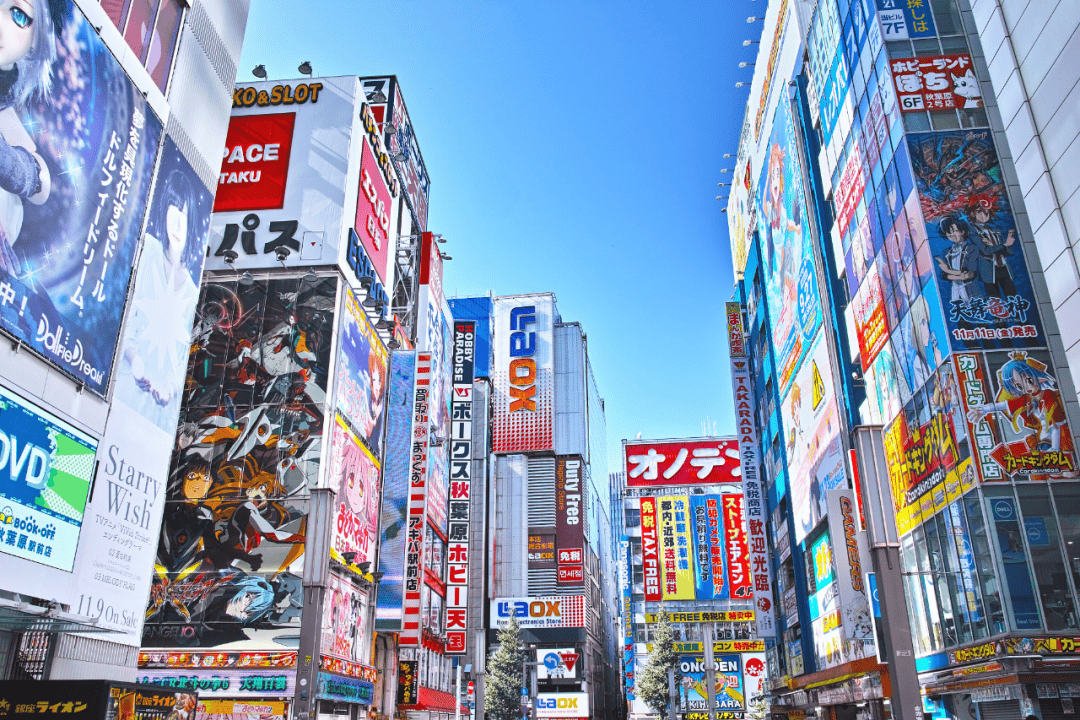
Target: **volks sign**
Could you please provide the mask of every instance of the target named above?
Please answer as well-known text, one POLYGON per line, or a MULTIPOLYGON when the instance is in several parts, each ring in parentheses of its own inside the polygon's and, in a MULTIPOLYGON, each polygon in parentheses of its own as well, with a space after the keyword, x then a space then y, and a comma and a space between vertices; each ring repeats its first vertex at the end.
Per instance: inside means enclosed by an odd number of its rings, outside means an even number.
POLYGON ((521 628, 531 628, 584 627, 584 595, 569 595, 567 596, 547 596, 520 598, 497 598, 491 601, 491 616, 496 620, 496 626, 500 628, 508 625, 511 617, 515 615, 521 628))

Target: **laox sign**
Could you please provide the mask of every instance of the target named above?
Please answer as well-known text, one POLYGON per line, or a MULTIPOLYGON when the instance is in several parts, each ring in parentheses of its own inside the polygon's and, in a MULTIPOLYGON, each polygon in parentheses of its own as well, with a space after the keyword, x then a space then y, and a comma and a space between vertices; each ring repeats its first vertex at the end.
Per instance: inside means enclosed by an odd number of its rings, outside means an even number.
POLYGON ((536 600, 531 602, 523 601, 510 602, 505 600, 497 604, 499 617, 509 618, 512 614, 517 617, 526 618, 561 617, 561 602, 557 600, 553 601, 546 601, 536 600))
POLYGON ((510 413, 527 410, 535 413, 536 375, 536 363, 534 358, 537 348, 536 331, 526 331, 529 325, 534 325, 538 322, 534 305, 512 308, 510 315, 510 323, 509 354, 512 359, 509 366, 511 403, 509 409, 510 413))

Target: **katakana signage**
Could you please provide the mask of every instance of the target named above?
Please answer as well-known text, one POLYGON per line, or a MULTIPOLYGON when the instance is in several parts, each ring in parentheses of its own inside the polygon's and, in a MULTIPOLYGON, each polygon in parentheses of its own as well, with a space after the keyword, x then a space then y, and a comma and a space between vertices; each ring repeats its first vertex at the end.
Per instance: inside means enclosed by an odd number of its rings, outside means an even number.
POLYGON ((475 321, 455 321, 453 329, 451 419, 450 450, 449 505, 446 593, 446 654, 456 655, 465 653, 467 643, 470 521, 472 452, 472 390, 475 349, 475 321))
POLYGON ((973 72, 971 56, 965 54, 926 57, 898 58, 889 61, 901 111, 906 113, 931 110, 982 108, 981 91, 973 72))
POLYGON ((429 398, 432 381, 432 354, 420 352, 416 357, 416 375, 414 387, 412 437, 410 447, 409 495, 406 521, 406 544, 404 581, 402 629, 399 638, 400 645, 414 647, 419 645, 420 637, 421 589, 423 582, 423 570, 422 563, 425 532, 425 508, 427 493, 427 472, 431 413, 437 409, 430 406, 429 398))
POLYGON ((664 441, 627 441, 623 444, 627 487, 678 485, 703 485, 738 484, 742 481, 737 440, 710 438, 664 441))

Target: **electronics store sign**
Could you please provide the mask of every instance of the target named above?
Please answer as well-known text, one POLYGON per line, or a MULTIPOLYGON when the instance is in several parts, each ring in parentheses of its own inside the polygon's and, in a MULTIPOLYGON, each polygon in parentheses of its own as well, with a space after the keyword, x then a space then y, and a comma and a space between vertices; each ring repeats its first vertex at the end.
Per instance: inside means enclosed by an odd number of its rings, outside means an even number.
POLYGON ((585 693, 539 693, 536 702, 536 717, 569 718, 589 718, 589 695, 585 693))
POLYGON ((507 626, 512 616, 516 616, 520 627, 525 628, 541 628, 584 627, 584 595, 573 595, 571 596, 552 596, 521 598, 497 598, 491 601, 491 614, 499 628, 507 626))

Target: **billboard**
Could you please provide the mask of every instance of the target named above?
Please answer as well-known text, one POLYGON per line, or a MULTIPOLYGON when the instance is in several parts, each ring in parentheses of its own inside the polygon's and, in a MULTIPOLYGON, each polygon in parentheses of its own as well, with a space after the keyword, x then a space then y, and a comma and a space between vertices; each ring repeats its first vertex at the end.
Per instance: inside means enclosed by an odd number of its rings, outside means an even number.
POLYGON ((584 494, 582 490, 582 476, 583 464, 579 456, 556 457, 555 473, 556 513, 556 538, 558 577, 558 586, 580 586, 584 584, 583 564, 584 560, 584 494))
POLYGON ((973 70, 971 57, 966 54, 890 59, 890 68, 895 86, 900 109, 903 113, 957 109, 982 108, 981 91, 973 70))
POLYGON ((496 453, 542 451, 553 448, 554 386, 553 331, 555 319, 554 297, 550 294, 500 297, 494 298, 494 365, 492 374, 494 415, 492 451, 496 453))
POLYGON ((584 606, 585 600, 584 595, 562 595, 516 598, 496 598, 491 600, 490 613, 494 626, 500 629, 508 625, 511 616, 516 616, 521 628, 585 628, 584 606))
POLYGON ((358 587, 354 586, 349 578, 330 573, 328 577, 324 600, 324 606, 321 631, 322 639, 320 650, 322 654, 352 662, 360 661, 365 649, 359 642, 360 629, 364 621, 363 612, 366 601, 364 594, 358 587))
POLYGON ((10 111, 3 132, 3 185, 0 194, 0 328, 93 391, 103 395, 108 386, 163 126, 91 24, 72 3, 58 3, 54 12, 37 12, 25 47, 10 49, 9 67, 18 63, 19 73, 11 78, 4 105, 10 111))
POLYGON ((720 509, 720 497, 693 495, 689 497, 694 542, 694 559, 695 595, 697 600, 710 599, 724 600, 728 598, 728 589, 726 565, 725 540, 720 509))
POLYGON ((472 468, 473 445, 472 436, 473 375, 475 350, 475 323, 471 321, 454 321, 451 371, 452 379, 450 443, 448 559, 446 583, 446 650, 448 654, 464 654, 467 649, 468 609, 468 593, 470 561, 472 468))
POLYGON ((694 599, 695 585, 695 576, 692 564, 691 527, 690 499, 686 496, 664 496, 657 498, 658 516, 658 524, 660 531, 660 563, 663 570, 663 600, 694 599))
MULTIPOLYGON (((0 490, 0 552, 61 570, 71 571, 73 567, 90 486, 95 470, 95 456, 98 446, 97 440, 0 385, 0 470, 6 480, 0 490)), ((149 478, 124 478, 138 485, 139 494, 150 491, 149 478)), ((118 492, 128 492, 118 486, 118 492)))
POLYGON ((429 453, 431 418, 430 388, 432 384, 432 353, 418 352, 416 357, 415 383, 411 396, 412 418, 409 469, 408 498, 406 522, 404 578, 401 634, 398 642, 404 646, 418 646, 420 639, 421 590, 424 574, 423 568, 424 542, 426 531, 425 501, 427 496, 428 457, 429 453))
POLYGON ((392 176, 388 180, 374 153, 380 152, 381 141, 376 126, 370 114, 362 113, 366 138, 361 144, 360 176, 356 211, 353 227, 360 239, 363 247, 384 285, 388 282, 388 258, 393 239, 390 235, 390 218, 392 198, 395 194, 396 185, 392 176))
POLYGON ((351 289, 346 288, 343 294, 344 308, 342 315, 336 378, 336 408, 348 421, 366 448, 377 458, 382 458, 382 438, 388 358, 388 353, 351 289))
POLYGON ((410 456, 412 432, 412 396, 415 378, 415 352, 398 350, 390 356, 389 375, 389 393, 386 413, 387 439, 383 469, 383 494, 379 527, 380 533, 379 571, 383 573, 377 596, 376 611, 376 629, 400 630, 404 578, 405 548, 410 456))
POLYGON ((742 482, 738 445, 735 439, 702 438, 698 439, 663 441, 624 441, 624 457, 626 473, 626 483, 628 487, 644 487, 674 485, 705 485, 738 484, 742 482))
POLYGON ((589 693, 580 692, 578 693, 538 693, 536 700, 536 717, 567 718, 590 718, 589 701, 589 693))
POLYGON ((363 132, 356 102, 357 81, 355 77, 320 78, 318 82, 257 82, 234 89, 233 113, 227 134, 211 226, 211 253, 206 261, 208 270, 277 268, 285 261, 289 267, 336 263, 348 236, 353 197, 345 192, 360 172, 350 154, 354 134, 363 132))
POLYGON ((721 498, 721 511, 723 518, 726 552, 726 563, 728 568, 730 597, 734 599, 749 598, 753 595, 749 553, 743 511, 743 496, 739 494, 723 494, 721 498))
POLYGON ((656 602, 662 600, 662 590, 658 527, 657 499, 650 497, 644 497, 639 500, 640 505, 643 560, 644 588, 646 602, 656 602))
POLYGON ((878 263, 875 259, 853 299, 853 309, 861 363, 864 373, 868 370, 889 338, 889 328, 886 313, 884 292, 882 287, 878 263))
POLYGON ((1039 318, 1036 303, 992 136, 989 129, 933 133, 914 133, 907 136, 918 193, 951 343, 954 350, 989 350, 1046 346, 1047 340, 1039 318))
MULTIPOLYGON (((715 674, 715 708, 725 712, 741 713, 745 707, 745 695, 743 685, 742 658, 740 654, 722 654, 715 656, 713 662, 715 674)), ((679 657, 679 669, 683 676, 685 689, 681 694, 681 711, 708 711, 708 687, 705 660, 700 656, 687 655, 679 657)))
POLYGON ((881 29, 883 38, 886 41, 936 37, 936 29, 932 15, 924 4, 911 4, 897 0, 876 0, 877 14, 881 29))
POLYGON ((1076 455, 1058 384, 1048 353, 1040 351, 1015 351, 980 354, 972 353, 956 354, 955 359, 976 466, 983 481, 1020 480, 1043 481, 1076 477, 1076 455))
POLYGON ((757 196, 758 226, 763 252, 762 264, 767 302, 778 370, 778 393, 783 397, 809 352, 811 341, 822 322, 821 304, 817 283, 812 233, 807 225, 807 211, 795 133, 787 101, 780 102, 774 117, 773 130, 767 146, 766 169, 761 174, 757 196))
POLYGON ((854 492, 846 487, 828 491, 827 496, 830 541, 833 549, 838 603, 845 644, 849 659, 875 656, 875 635, 868 594, 864 584, 863 561, 870 559, 864 541, 860 538, 859 519, 854 492))
POLYGON ((795 542, 801 543, 824 514, 824 492, 847 482, 840 443, 841 421, 836 399, 827 344, 822 333, 815 338, 806 362, 791 385, 790 390, 781 407, 790 484, 792 489, 792 505, 795 515, 795 542))
POLYGON ((378 502, 380 487, 380 467, 378 459, 367 448, 342 415, 338 413, 332 428, 330 460, 330 467, 327 477, 327 485, 334 490, 336 503, 331 544, 332 549, 340 555, 348 552, 355 553, 354 562, 358 564, 374 561, 376 542, 378 502))

